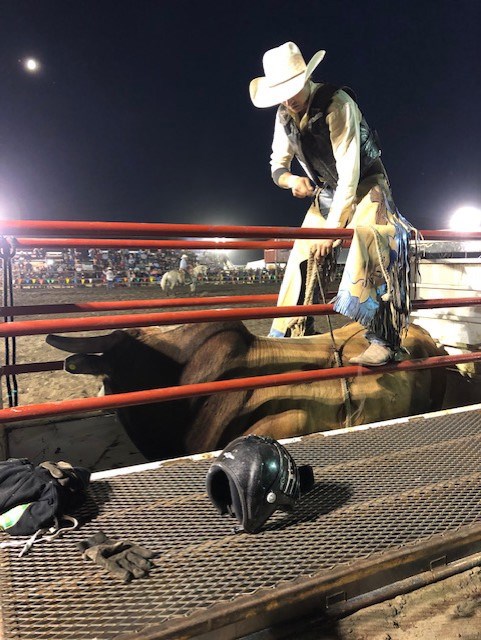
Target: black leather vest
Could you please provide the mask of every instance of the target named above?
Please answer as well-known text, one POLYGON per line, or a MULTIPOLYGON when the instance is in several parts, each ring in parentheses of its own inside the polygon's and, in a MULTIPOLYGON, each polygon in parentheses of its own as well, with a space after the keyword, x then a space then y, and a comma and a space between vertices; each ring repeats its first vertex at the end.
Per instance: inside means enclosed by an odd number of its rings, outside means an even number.
MULTIPOLYGON (((334 94, 341 88, 328 83, 319 85, 316 89, 308 111, 308 122, 301 133, 285 105, 279 105, 277 116, 284 128, 297 158, 306 166, 313 180, 321 187, 325 182, 334 189, 338 186, 338 174, 330 137, 329 127, 326 121, 327 110, 334 94)), ((379 158, 381 153, 375 135, 369 127, 366 121, 363 117, 360 126, 360 180, 375 173, 384 173, 384 168, 379 158)), ((354 99, 352 91, 343 86, 342 89, 354 99)))

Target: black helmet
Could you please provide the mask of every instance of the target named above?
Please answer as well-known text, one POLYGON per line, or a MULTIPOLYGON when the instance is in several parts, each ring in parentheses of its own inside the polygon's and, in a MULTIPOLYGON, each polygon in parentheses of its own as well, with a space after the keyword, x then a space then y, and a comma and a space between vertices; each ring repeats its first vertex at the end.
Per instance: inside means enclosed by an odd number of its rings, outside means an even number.
POLYGON ((208 470, 206 482, 208 496, 221 514, 229 514, 237 519, 244 531, 251 533, 257 532, 274 512, 279 509, 289 512, 301 495, 312 488, 314 481, 312 467, 306 465, 298 468, 286 448, 274 439, 264 436, 250 435, 235 439, 222 451, 208 470))

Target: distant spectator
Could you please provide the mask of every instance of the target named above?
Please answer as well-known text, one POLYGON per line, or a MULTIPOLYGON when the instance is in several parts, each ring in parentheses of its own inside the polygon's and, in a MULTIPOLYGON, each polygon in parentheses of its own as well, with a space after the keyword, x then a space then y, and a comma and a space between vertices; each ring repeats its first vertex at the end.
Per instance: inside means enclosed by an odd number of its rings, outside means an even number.
POLYGON ((110 289, 114 287, 114 282, 115 276, 112 268, 108 267, 104 273, 106 280, 106 285, 108 289, 110 289))

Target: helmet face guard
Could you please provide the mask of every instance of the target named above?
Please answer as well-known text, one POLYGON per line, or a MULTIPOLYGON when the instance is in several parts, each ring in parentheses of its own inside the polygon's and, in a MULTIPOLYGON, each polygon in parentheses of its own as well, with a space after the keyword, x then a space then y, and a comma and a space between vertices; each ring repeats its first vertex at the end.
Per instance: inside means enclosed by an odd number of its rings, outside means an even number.
POLYGON ((241 528, 248 533, 258 532, 271 515, 277 510, 290 511, 301 494, 313 487, 313 469, 308 465, 298 468, 289 452, 276 440, 263 436, 251 435, 235 439, 224 449, 208 470, 206 482, 208 496, 221 515, 228 514, 236 518, 241 528))

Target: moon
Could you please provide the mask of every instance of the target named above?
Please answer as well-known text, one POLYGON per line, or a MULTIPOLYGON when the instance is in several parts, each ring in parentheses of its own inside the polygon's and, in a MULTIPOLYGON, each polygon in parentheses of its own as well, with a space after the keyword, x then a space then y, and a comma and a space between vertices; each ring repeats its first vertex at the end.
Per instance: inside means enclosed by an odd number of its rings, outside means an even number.
POLYGON ((37 73, 40 69, 40 63, 37 59, 33 58, 28 58, 24 60, 23 65, 26 71, 30 73, 37 73))

